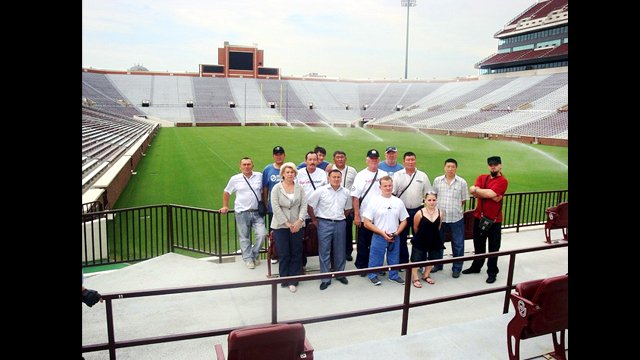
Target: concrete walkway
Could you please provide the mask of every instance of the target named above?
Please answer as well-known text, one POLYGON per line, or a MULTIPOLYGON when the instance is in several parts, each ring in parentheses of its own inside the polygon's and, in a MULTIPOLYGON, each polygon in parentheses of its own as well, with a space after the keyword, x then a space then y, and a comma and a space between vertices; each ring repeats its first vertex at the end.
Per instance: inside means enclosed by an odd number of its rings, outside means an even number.
MULTIPOLYGON (((319 360, 376 359, 507 359, 506 325, 513 316, 513 309, 502 315, 503 292, 410 309, 408 336, 401 336, 401 315, 399 311, 305 325, 307 336, 315 350, 314 357, 319 360)), ((271 322, 270 286, 247 288, 118 300, 114 300, 115 339, 121 340, 209 330, 227 327, 238 327, 271 322)), ((219 264, 175 254, 167 254, 115 271, 87 275, 84 286, 106 293, 216 284, 237 281, 266 279, 267 269, 265 260, 254 270, 248 270, 238 256, 235 262, 219 264)), ((401 303, 404 288, 381 277, 382 286, 373 286, 366 278, 352 276, 347 286, 335 281, 324 291, 319 290, 319 279, 301 283, 296 294, 285 288, 278 288, 278 320, 282 321, 401 303)), ((226 353, 226 335, 216 337, 127 348, 117 350, 117 359, 215 359, 214 344, 221 343, 226 353)), ((481 274, 461 275, 458 279, 451 278, 451 264, 445 265, 445 269, 432 275, 436 285, 423 284, 421 289, 411 288, 412 301, 505 285, 508 257, 500 257, 498 264, 501 272, 496 283, 486 284, 486 264, 481 274)), ((568 247, 559 249, 521 254, 516 257, 515 283, 568 273, 568 247)), ((82 345, 107 342, 105 306, 99 303, 90 309, 82 303, 82 345)), ((504 230, 501 251, 543 245, 544 231, 539 227, 518 232, 504 230)), ((551 335, 521 341, 521 359, 534 358, 553 351, 551 335)), ((85 359, 108 359, 108 351, 84 353, 85 359)), ((309 257, 307 268, 318 269, 318 257, 309 257)), ((471 255, 473 248, 472 241, 467 239, 464 249, 471 255)), ((347 270, 355 269, 352 261, 347 263, 347 270)), ((449 243, 444 255, 451 254, 449 243)), ((554 239, 562 237, 558 232, 553 234, 554 239)), ((277 265, 273 265, 273 271, 277 272, 277 265)))

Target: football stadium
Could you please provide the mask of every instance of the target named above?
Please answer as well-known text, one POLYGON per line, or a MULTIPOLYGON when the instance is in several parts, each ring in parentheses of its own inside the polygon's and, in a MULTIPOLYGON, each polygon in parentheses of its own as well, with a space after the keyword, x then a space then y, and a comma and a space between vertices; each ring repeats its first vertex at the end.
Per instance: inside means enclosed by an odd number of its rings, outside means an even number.
MULTIPOLYGON (((270 49, 221 40, 216 62, 198 64, 198 72, 155 71, 138 64, 128 69, 82 68, 82 358, 87 359, 479 359, 567 359, 568 351, 568 0, 533 0, 493 34, 499 46, 473 64, 478 75, 443 79, 406 79, 385 79, 333 78, 313 73, 303 76, 286 76, 283 67, 265 62, 270 49), (257 211, 261 202, 267 205, 267 215, 257 211)), ((407 50, 409 11, 416 1, 401 1, 407 8, 407 50)))

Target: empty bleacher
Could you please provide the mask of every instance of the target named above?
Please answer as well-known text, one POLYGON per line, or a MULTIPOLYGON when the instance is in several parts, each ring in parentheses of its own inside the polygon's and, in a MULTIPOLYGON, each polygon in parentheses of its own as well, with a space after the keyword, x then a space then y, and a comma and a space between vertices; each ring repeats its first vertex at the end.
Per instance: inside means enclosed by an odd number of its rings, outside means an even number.
POLYGON ((285 113, 280 102, 275 100, 268 100, 264 97, 261 89, 256 79, 238 78, 228 78, 228 82, 236 107, 233 109, 242 123, 249 122, 276 123, 285 123, 285 113), (275 101, 275 108, 269 108, 267 101, 275 101))
POLYGON ((555 112, 540 119, 517 126, 505 132, 505 134, 522 135, 541 137, 566 138, 568 131, 568 112, 555 112))
POLYGON ((322 115, 313 109, 310 109, 309 102, 304 102, 299 98, 297 93, 293 90, 288 81, 274 80, 268 80, 258 79, 257 81, 262 95, 267 102, 275 102, 285 120, 290 123, 300 122, 307 123, 327 122, 322 115))
POLYGON ((314 103, 314 111, 327 121, 333 124, 350 124, 360 118, 359 102, 357 89, 358 85, 354 83, 314 81, 298 80, 288 80, 289 91, 293 90, 300 101, 307 104, 314 103))
MULTIPOLYGON (((442 115, 453 110, 467 108, 467 104, 476 100, 504 86, 514 80, 514 78, 496 78, 498 79, 489 80, 476 83, 475 86, 468 86, 470 91, 460 91, 460 87, 465 88, 468 83, 453 83, 459 86, 451 86, 453 91, 446 91, 443 96, 439 96, 436 101, 422 101, 420 105, 420 110, 406 114, 405 123, 410 124, 421 124, 424 128, 425 120, 442 115)), ((433 92, 433 95, 439 95, 439 90, 443 90, 446 85, 433 92)), ((383 123, 388 120, 384 118, 379 121, 383 123)), ((456 117, 464 116, 464 113, 456 115, 456 117)), ((473 106, 468 106, 473 109, 473 106)), ((429 98, 429 95, 425 99, 429 98)))
MULTIPOLYGON (((133 105, 148 99, 152 101, 150 107, 139 108, 148 114, 174 122, 201 124, 240 124, 249 123, 287 125, 305 124, 351 126, 363 118, 373 118, 366 126, 405 127, 466 132, 505 134, 532 129, 530 136, 562 136, 566 128, 557 129, 564 124, 553 115, 560 109, 568 112, 568 79, 566 71, 543 71, 527 76, 497 76, 468 81, 436 82, 384 81, 368 82, 313 80, 308 79, 284 80, 240 78, 214 78, 179 76, 111 74, 107 75, 83 72, 83 95, 92 100, 94 109, 104 109, 112 113, 111 108, 116 108, 116 113, 138 109, 133 105), (542 130, 537 124, 554 123, 551 130, 542 130), (193 101, 193 108, 185 106, 188 100, 193 101), (403 105, 397 112, 396 105, 403 105)), ((564 44, 553 49, 539 50, 548 53, 567 50, 564 44)), ((101 151, 100 145, 93 145, 88 151, 101 151)), ((116 141, 116 134, 109 141, 116 141)))
POLYGON ((82 182, 83 190, 87 188, 108 168, 110 163, 116 160, 139 139, 153 130, 155 125, 130 118, 124 116, 82 106, 82 182))
POLYGON ((82 72, 82 96, 94 102, 96 108, 100 108, 113 113, 128 116, 141 115, 142 113, 122 95, 110 81, 105 74, 82 72))
POLYGON ((484 134, 497 134, 565 139, 567 132, 568 77, 566 72, 522 77, 502 77, 491 80, 479 80, 472 90, 466 91, 457 87, 453 92, 446 88, 449 84, 443 85, 421 100, 414 106, 406 111, 399 111, 394 114, 376 120, 371 123, 379 125, 428 129, 484 134), (566 114, 559 116, 559 111, 566 114))
POLYGON ((194 99, 193 115, 196 122, 212 122, 235 123, 240 123, 234 108, 230 108, 229 103, 234 101, 227 79, 219 78, 192 78, 193 93, 194 99))
POLYGON ((192 108, 187 108, 186 102, 190 100, 193 101, 192 84, 192 78, 181 76, 153 76, 153 86, 151 94, 151 106, 144 110, 149 114, 161 118, 171 118, 178 122, 192 122, 192 108))

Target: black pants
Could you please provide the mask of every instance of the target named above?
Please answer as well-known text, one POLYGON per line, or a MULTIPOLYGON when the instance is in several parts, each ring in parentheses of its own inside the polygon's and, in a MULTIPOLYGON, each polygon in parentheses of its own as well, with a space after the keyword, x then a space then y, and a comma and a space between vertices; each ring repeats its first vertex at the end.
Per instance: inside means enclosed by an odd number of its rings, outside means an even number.
MULTIPOLYGON (((473 240, 474 244, 474 250, 475 254, 483 254, 487 252, 487 237, 488 239, 488 252, 492 252, 499 251, 501 243, 501 223, 497 222, 492 225, 486 232, 481 231, 479 227, 479 219, 474 217, 474 236, 473 240)), ((491 276, 495 276, 500 272, 497 265, 498 257, 489 257, 487 263, 488 267, 487 274, 491 276)), ((471 269, 478 271, 482 269, 485 259, 477 259, 472 262, 471 269)))
POLYGON ((412 209, 407 209, 409 216, 407 219, 407 224, 403 231, 399 235, 400 242, 399 255, 399 264, 408 263, 409 261, 409 255, 407 243, 407 239, 409 232, 413 233, 413 221, 415 214, 423 207, 422 206, 412 209))
POLYGON ((345 253, 347 257, 352 255, 353 249, 353 219, 354 221, 353 212, 346 217, 345 225, 346 223, 346 234, 345 249, 345 253))
POLYGON ((363 222, 357 230, 357 254, 355 264, 356 268, 361 269, 367 268, 369 263, 369 259, 370 249, 373 232, 365 228, 363 222))

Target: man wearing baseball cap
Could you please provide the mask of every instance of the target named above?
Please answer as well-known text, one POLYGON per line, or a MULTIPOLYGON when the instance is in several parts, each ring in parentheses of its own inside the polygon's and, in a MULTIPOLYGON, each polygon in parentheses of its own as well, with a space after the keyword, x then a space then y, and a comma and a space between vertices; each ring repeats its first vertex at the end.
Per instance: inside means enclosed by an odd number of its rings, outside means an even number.
POLYGON ((379 164, 379 169, 387 172, 387 174, 393 178, 393 174, 398 171, 403 169, 405 167, 397 162, 397 157, 398 151, 395 146, 388 146, 385 151, 385 160, 379 164))
MULTIPOLYGON (((263 187, 262 198, 265 204, 267 204, 267 209, 268 217, 267 224, 270 224, 273 216, 273 211, 271 205, 270 197, 271 191, 275 185, 281 181, 280 169, 285 160, 285 149, 281 146, 275 146, 272 150, 274 162, 265 166, 265 167, 262 173, 262 183, 263 187)), ((279 261, 276 259, 272 259, 270 263, 274 264, 279 261)))
POLYGON ((372 236, 373 232, 363 226, 364 222, 363 214, 371 199, 380 194, 380 189, 379 182, 381 177, 388 175, 385 171, 378 169, 379 159, 380 153, 375 149, 371 149, 367 151, 366 160, 367 167, 360 171, 356 176, 351 188, 352 204, 354 212, 354 220, 357 230, 357 255, 354 265, 359 269, 367 268, 369 263, 369 255, 372 236))
MULTIPOLYGON (((477 205, 474 214, 474 250, 475 254, 483 254, 487 252, 487 238, 488 240, 488 251, 491 252, 499 251, 501 242, 502 204, 502 199, 508 187, 508 182, 501 172, 502 168, 501 158, 498 156, 492 156, 487 159, 487 162, 490 174, 483 174, 477 177, 474 185, 469 188, 470 194, 478 199, 477 205), (489 220, 491 224, 483 230, 480 226, 480 220, 484 218, 489 220)), ((488 266, 487 275, 488 273, 487 283, 494 283, 499 270, 497 264, 498 257, 490 257, 487 261, 488 266)), ((475 259, 470 267, 462 271, 463 274, 479 273, 484 264, 484 259, 475 259)))

